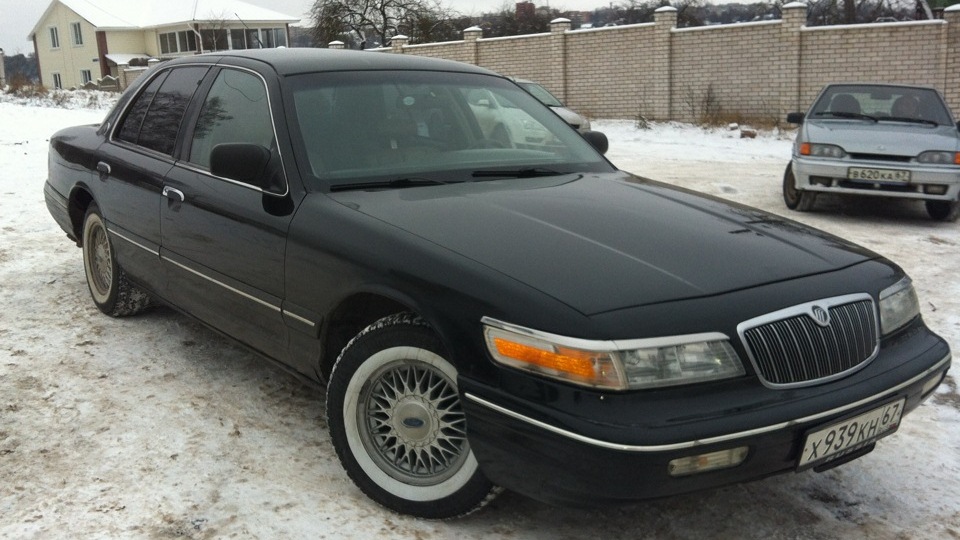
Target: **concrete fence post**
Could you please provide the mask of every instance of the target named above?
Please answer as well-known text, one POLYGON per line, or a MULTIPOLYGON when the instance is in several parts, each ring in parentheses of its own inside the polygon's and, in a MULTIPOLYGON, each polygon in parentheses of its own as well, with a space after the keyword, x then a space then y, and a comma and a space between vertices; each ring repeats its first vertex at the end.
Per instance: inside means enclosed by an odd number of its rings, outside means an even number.
POLYGON ((648 101, 652 108, 653 120, 672 120, 672 68, 672 32, 676 27, 678 18, 677 9, 670 6, 664 6, 654 11, 655 33, 653 51, 654 59, 649 86, 651 94, 648 101))
POLYGON ((956 116, 960 113, 960 4, 956 4, 946 8, 943 13, 943 19, 947 23, 946 34, 946 51, 944 61, 945 65, 944 82, 944 97, 956 116))
POLYGON ((395 54, 403 54, 403 47, 409 42, 409 38, 404 35, 397 35, 392 38, 391 43, 391 52, 395 54))
POLYGON ((776 113, 777 119, 782 121, 787 113, 803 109, 801 90, 801 73, 802 29, 806 23, 808 5, 801 2, 790 2, 781 8, 782 14, 779 51, 777 51, 778 63, 780 68, 779 79, 779 102, 776 113))
POLYGON ((553 89, 559 94, 559 98, 564 101, 567 99, 567 87, 566 34, 572 27, 571 20, 564 18, 558 18, 550 21, 550 55, 553 65, 551 71, 553 74, 550 81, 546 82, 549 88, 553 89))
POLYGON ((464 42, 464 46, 466 50, 466 57, 469 63, 475 65, 479 65, 479 45, 478 40, 482 37, 483 29, 477 26, 473 26, 463 30, 464 42))

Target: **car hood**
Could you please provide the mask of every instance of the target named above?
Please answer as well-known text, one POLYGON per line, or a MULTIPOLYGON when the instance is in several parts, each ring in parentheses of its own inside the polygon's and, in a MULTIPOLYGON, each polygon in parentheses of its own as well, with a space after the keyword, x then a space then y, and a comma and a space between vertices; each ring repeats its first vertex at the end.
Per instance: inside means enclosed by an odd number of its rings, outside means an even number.
POLYGON ((884 154, 907 156, 915 156, 927 150, 958 151, 958 132, 955 126, 934 126, 893 122, 885 122, 821 120, 805 121, 805 140, 810 142, 839 145, 849 153, 884 154))
POLYGON ((878 256, 840 239, 777 216, 618 172, 614 173, 508 180, 374 191, 333 192, 330 197, 355 210, 455 252, 536 289, 588 315, 630 307, 717 294, 839 269, 878 256))

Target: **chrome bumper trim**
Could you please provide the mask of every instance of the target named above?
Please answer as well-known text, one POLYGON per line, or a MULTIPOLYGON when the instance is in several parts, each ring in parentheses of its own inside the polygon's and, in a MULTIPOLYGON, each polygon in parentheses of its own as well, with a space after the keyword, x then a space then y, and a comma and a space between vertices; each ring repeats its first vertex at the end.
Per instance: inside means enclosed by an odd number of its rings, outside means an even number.
POLYGON ((947 364, 951 359, 949 352, 945 357, 922 373, 898 385, 866 398, 826 411, 800 418, 754 429, 709 438, 670 444, 645 446, 620 444, 587 437, 526 416, 486 400, 468 392, 464 396, 470 400, 502 414, 576 441, 606 449, 628 452, 647 453, 672 451, 725 442, 758 435, 813 421, 842 413, 880 399, 891 393, 903 389, 927 377, 947 364))

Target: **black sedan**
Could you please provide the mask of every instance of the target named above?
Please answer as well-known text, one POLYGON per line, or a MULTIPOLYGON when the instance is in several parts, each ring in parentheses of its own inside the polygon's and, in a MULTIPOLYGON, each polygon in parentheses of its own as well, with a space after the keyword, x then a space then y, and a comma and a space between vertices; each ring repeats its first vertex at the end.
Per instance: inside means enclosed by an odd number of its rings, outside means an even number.
POLYGON ((685 492, 807 469, 824 470, 868 453, 939 385, 952 362, 948 345, 924 325, 911 281, 898 266, 867 250, 779 217, 626 174, 601 157, 607 141, 600 133, 579 134, 514 83, 484 69, 457 63, 378 53, 288 49, 216 53, 168 61, 146 72, 99 125, 68 128, 52 137, 45 197, 51 214, 82 251, 92 301, 108 316, 133 315, 157 301, 175 307, 312 381, 325 383, 330 437, 348 474, 368 496, 392 510, 435 519, 460 515, 482 506, 503 487, 555 504, 603 505, 685 492))

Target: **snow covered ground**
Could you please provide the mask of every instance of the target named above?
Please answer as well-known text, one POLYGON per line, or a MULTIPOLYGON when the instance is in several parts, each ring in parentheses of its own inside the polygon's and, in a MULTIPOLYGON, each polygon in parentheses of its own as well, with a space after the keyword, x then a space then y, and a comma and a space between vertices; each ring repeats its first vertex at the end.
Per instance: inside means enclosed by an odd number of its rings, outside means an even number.
MULTIPOLYGON (((187 318, 164 308, 120 321, 100 315, 87 296, 80 251, 68 241, 47 213, 42 195, 48 138, 58 127, 100 121, 104 109, 54 108, 0 98, 0 538, 416 538, 420 539, 739 538, 781 538, 960 539, 960 397, 954 377, 870 455, 825 473, 789 474, 749 484, 600 511, 550 507, 507 492, 478 514, 452 522, 429 522, 389 513, 363 497, 341 470, 327 435, 322 395, 187 318)), ((889 201, 827 202, 812 214, 796 214, 784 209, 779 183, 789 152, 789 139, 766 133, 755 139, 739 139, 736 132, 703 130, 681 125, 659 125, 641 132, 628 121, 597 121, 594 127, 610 135, 610 160, 625 170, 763 208, 853 239, 899 262, 914 277, 928 324, 960 351, 960 225, 928 221, 921 205, 889 201)), ((65 105, 90 104, 81 97, 65 105)))

